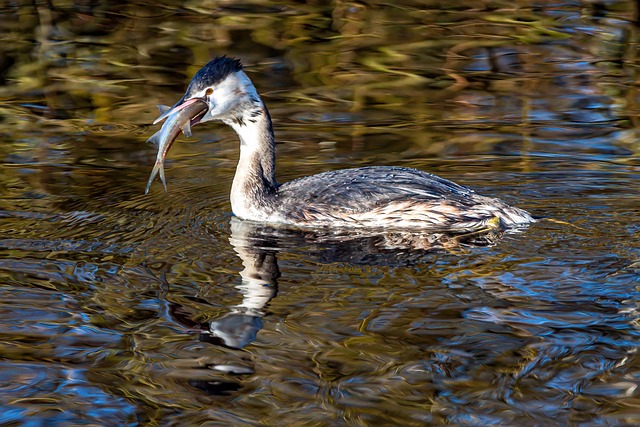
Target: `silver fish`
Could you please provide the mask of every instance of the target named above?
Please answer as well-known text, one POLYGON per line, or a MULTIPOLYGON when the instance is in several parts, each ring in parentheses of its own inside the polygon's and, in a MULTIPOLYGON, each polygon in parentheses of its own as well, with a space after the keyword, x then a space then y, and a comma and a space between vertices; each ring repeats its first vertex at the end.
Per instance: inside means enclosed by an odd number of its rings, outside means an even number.
MULTIPOLYGON (((166 192, 167 190, 163 164, 167 154, 171 146, 179 134, 183 132, 185 136, 189 137, 192 135, 191 126, 196 124, 208 107, 205 102, 199 100, 195 100, 187 106, 169 115, 160 130, 150 137, 146 142, 153 142, 158 148, 157 158, 146 187, 145 194, 147 194, 154 179, 159 172, 161 181, 166 192)), ((171 107, 162 105, 158 105, 162 117, 171 107)))

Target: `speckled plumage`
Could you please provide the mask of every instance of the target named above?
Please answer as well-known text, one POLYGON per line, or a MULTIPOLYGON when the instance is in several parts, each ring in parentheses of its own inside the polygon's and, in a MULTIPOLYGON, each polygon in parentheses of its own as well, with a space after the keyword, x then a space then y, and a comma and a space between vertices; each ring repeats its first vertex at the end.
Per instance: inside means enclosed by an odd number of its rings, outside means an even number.
POLYGON ((359 227, 428 228, 455 228, 476 229, 486 225, 497 216, 505 227, 518 222, 529 222, 533 219, 523 210, 511 207, 498 199, 481 196, 470 189, 432 174, 415 169, 384 166, 375 166, 326 172, 285 183, 278 188, 274 208, 287 222, 311 225, 328 224, 359 227))
POLYGON ((281 184, 277 183, 275 175, 275 145, 271 120, 267 109, 238 61, 228 58, 215 58, 195 75, 180 103, 192 98, 200 98, 209 103, 209 110, 200 121, 220 120, 232 127, 240 137, 240 158, 232 186, 231 203, 234 214, 242 219, 271 223, 286 224, 299 227, 350 227, 473 230, 495 223, 497 217, 501 226, 508 227, 534 221, 531 215, 524 210, 510 206, 498 199, 482 196, 472 190, 437 176, 419 170, 399 167, 377 166, 326 172, 281 184))

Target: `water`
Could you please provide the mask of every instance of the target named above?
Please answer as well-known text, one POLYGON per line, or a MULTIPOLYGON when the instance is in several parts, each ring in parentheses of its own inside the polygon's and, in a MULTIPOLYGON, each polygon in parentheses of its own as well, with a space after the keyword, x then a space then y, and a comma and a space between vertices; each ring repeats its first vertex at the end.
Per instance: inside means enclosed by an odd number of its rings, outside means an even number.
POLYGON ((0 424, 25 426, 116 425, 635 425, 640 423, 638 289, 640 283, 637 34, 633 2, 542 2, 533 7, 498 1, 445 3, 404 1, 392 3, 336 3, 330 6, 289 2, 151 5, 145 3, 2 5, 0 69, 1 170, 0 193, 0 424), (280 182, 325 170, 376 164, 412 166, 436 173, 551 219, 520 230, 461 242, 446 236, 417 236, 420 250, 402 245, 402 235, 356 235, 317 230, 299 233, 243 223, 231 218, 228 195, 237 157, 237 140, 227 127, 196 125, 193 138, 174 144, 167 163, 168 194, 156 182, 148 196, 142 194, 156 151, 143 143, 154 131, 155 103, 174 104, 199 66, 222 52, 242 58, 271 111, 277 132, 280 182))

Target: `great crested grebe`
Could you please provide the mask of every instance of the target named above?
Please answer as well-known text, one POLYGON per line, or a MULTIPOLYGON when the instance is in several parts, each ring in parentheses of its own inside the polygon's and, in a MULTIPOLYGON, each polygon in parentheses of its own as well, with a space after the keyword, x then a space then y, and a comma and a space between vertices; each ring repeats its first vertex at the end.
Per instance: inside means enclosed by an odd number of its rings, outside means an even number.
POLYGON ((533 217, 526 211, 510 206, 498 199, 482 196, 470 189, 424 171, 402 167, 376 166, 330 171, 280 184, 276 180, 275 143, 271 119, 268 111, 238 59, 219 57, 209 62, 195 74, 182 98, 156 120, 154 124, 188 107, 200 113, 191 119, 191 125, 212 120, 219 120, 233 128, 240 138, 240 156, 232 186, 230 198, 233 214, 240 219, 305 227, 348 227, 477 230, 499 222, 503 228, 534 222, 533 217), (204 115, 194 104, 202 105, 206 103, 204 115))

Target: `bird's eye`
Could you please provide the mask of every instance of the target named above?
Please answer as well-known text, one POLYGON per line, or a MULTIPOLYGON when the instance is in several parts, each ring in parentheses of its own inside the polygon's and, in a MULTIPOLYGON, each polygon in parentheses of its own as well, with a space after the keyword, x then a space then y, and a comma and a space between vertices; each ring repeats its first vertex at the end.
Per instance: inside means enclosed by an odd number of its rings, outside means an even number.
POLYGON ((211 88, 207 88, 205 94, 207 96, 211 95, 213 93, 213 89, 211 88))

